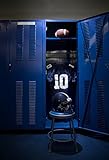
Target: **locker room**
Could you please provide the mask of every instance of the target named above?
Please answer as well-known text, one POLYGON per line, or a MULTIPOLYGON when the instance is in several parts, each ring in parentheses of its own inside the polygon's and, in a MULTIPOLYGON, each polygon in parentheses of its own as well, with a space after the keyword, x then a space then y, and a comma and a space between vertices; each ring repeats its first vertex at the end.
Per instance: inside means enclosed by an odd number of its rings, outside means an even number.
MULTIPOLYGON (((93 17, 81 20, 51 20, 47 19, 35 20, 0 20, 0 62, 1 66, 0 71, 1 76, 0 81, 0 130, 45 130, 50 127, 50 121, 49 112, 52 108, 54 95, 59 92, 63 92, 68 95, 72 100, 72 105, 76 114, 75 117, 75 127, 80 129, 82 128, 93 131, 109 134, 109 120, 108 116, 109 112, 108 101, 109 84, 108 86, 109 76, 108 77, 109 69, 109 57, 108 53, 109 49, 109 13, 98 15, 93 17), (56 31, 63 28, 68 30, 69 32, 68 36, 61 38, 55 35, 56 31)), ((63 122, 60 127, 64 126, 63 122)))

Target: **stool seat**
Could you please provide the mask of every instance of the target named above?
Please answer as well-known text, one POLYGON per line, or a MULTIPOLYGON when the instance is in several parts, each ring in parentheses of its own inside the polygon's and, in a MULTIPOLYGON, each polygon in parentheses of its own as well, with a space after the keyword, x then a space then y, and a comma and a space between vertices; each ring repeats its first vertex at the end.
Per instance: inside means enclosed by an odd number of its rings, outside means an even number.
POLYGON ((51 118, 60 119, 70 119, 74 117, 75 113, 76 112, 67 113, 66 111, 64 114, 64 112, 50 111, 49 114, 51 118))

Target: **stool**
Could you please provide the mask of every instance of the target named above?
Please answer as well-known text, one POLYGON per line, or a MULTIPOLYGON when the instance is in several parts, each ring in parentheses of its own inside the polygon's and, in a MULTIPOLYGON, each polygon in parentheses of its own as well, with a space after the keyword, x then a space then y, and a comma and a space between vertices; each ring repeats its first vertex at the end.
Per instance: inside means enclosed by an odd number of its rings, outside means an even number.
POLYGON ((48 133, 48 136, 50 140, 49 146, 47 147, 49 147, 49 151, 51 152, 51 148, 53 141, 62 142, 66 142, 73 141, 75 146, 75 151, 78 152, 78 149, 76 139, 76 133, 74 127, 73 119, 74 119, 75 112, 69 113, 65 113, 53 111, 50 111, 49 114, 50 117, 52 118, 51 129, 48 133), (70 128, 66 130, 67 129, 61 129, 63 128, 59 129, 54 129, 55 121, 56 119, 61 120, 68 120, 69 122, 69 124, 70 128), (54 132, 58 132, 60 131, 66 131, 70 133, 71 135, 71 139, 64 140, 60 140, 53 137, 54 132))

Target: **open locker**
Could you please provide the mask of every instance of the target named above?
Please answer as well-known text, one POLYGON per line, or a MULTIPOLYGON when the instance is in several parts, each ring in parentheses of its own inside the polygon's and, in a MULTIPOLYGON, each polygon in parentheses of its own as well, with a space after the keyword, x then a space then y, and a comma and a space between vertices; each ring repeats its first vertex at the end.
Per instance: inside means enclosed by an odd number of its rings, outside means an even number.
POLYGON ((76 21, 54 20, 47 20, 46 23, 46 116, 48 120, 50 119, 49 115, 49 111, 50 111, 54 106, 55 109, 59 106, 55 106, 55 108, 53 102, 53 99, 56 93, 58 93, 57 94, 61 92, 67 94, 72 100, 72 105, 74 108, 74 110, 78 110, 78 108, 74 107, 78 105, 76 105, 77 85, 77 25, 76 21), (61 29, 65 29, 69 31, 69 34, 65 36, 61 37, 57 37, 55 32, 61 29))
MULTIPOLYGON (((109 134, 109 121, 108 117, 109 111, 108 103, 109 87, 108 83, 109 79, 108 73, 109 71, 109 54, 108 56, 109 47, 108 43, 109 39, 109 13, 105 13, 97 16, 74 22, 74 21, 70 22, 66 21, 63 22, 58 20, 56 21, 47 21, 47 25, 46 48, 47 53, 46 56, 46 63, 51 60, 51 61, 56 61, 56 64, 65 62, 66 64, 65 59, 60 61, 61 57, 55 55, 55 57, 50 56, 52 49, 59 50, 58 55, 61 55, 61 51, 67 48, 68 52, 72 50, 76 57, 76 68, 75 72, 77 77, 76 82, 76 89, 72 90, 72 86, 69 85, 70 91, 66 93, 73 96, 75 93, 75 108, 78 124, 78 128, 84 130, 102 134, 109 134), (60 28, 65 28, 70 29, 71 37, 63 38, 57 38, 52 35, 56 32, 55 31, 60 28), (48 30, 51 26, 51 32, 48 30)), ((50 108, 49 109, 51 101, 50 95, 48 99, 50 99, 48 105, 48 109, 46 112, 46 116, 50 108)), ((48 92, 53 95, 57 90, 53 92, 48 92)), ((53 77, 48 77, 50 82, 53 77)), ((46 87, 50 86, 47 81, 47 83, 46 87)), ((53 84, 49 87, 53 88, 53 84)), ((58 74, 62 74, 59 71, 58 74)), ((73 55, 71 59, 73 60, 73 55)), ((48 67, 49 69, 49 65, 47 63, 48 67)), ((59 70, 61 71, 61 66, 59 70)), ((62 68, 62 73, 64 70, 62 68)), ((46 88, 46 93, 48 89, 46 88)), ((51 53, 55 54, 56 52, 51 53)), ((47 106, 47 101, 46 104, 47 106)))

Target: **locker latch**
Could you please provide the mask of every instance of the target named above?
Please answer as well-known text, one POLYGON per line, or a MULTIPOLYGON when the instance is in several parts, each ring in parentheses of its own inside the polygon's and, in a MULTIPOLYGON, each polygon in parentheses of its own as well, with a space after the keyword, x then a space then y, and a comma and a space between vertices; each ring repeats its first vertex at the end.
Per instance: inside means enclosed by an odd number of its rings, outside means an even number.
POLYGON ((9 68, 10 73, 11 71, 12 64, 10 63, 8 64, 9 68))

